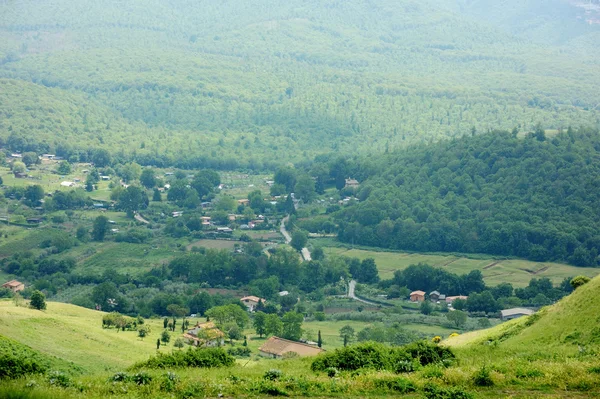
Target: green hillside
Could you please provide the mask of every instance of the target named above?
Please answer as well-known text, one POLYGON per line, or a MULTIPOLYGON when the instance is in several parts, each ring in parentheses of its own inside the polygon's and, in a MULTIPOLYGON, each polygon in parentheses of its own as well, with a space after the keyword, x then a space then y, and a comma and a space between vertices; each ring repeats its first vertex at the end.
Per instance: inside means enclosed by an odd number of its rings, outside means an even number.
POLYGON ((445 342, 452 347, 470 348, 473 352, 477 348, 491 343, 501 350, 512 351, 562 353, 573 356, 583 350, 588 353, 596 353, 600 347, 600 302, 596 296, 600 287, 600 278, 596 277, 557 303, 542 309, 532 316, 520 318, 489 329, 465 334, 454 338, 449 339, 445 342))
POLYGON ((155 330, 144 340, 139 339, 136 332, 118 332, 114 329, 102 329, 102 317, 105 313, 87 309, 68 304, 49 302, 47 311, 42 312, 25 307, 15 307, 13 301, 0 301, 0 335, 17 341, 46 356, 60 359, 58 366, 70 361, 87 373, 91 373, 123 369, 136 361, 141 361, 156 352, 154 343, 162 331, 162 320, 148 321, 155 330))
POLYGON ((551 136, 539 128, 522 138, 517 132, 499 131, 442 142, 435 145, 414 147, 407 151, 397 151, 381 157, 333 158, 323 165, 325 178, 335 177, 343 189, 345 175, 353 175, 361 181, 360 188, 345 191, 346 196, 354 194, 360 200, 332 214, 339 227, 338 238, 346 243, 420 252, 444 252, 483 253, 499 256, 514 256, 535 261, 567 262, 575 266, 594 267, 599 265, 597 232, 600 226, 592 216, 600 206, 598 174, 600 170, 600 136, 597 130, 568 130, 551 136))
POLYGON ((358 0, 324 3, 316 0, 266 1, 251 5, 245 2, 133 1, 127 3, 80 1, 76 6, 65 0, 50 3, 32 0, 0 3, 0 103, 0 135, 12 150, 38 150, 76 158, 92 147, 110 148, 116 156, 134 157, 141 163, 230 169, 244 167, 259 169, 332 151, 351 152, 381 151, 464 134, 474 126, 480 131, 497 128, 529 130, 539 121, 547 128, 598 124, 598 26, 585 24, 583 10, 558 0, 551 6, 539 0, 531 0, 514 7, 491 1, 384 1, 375 3, 358 0))

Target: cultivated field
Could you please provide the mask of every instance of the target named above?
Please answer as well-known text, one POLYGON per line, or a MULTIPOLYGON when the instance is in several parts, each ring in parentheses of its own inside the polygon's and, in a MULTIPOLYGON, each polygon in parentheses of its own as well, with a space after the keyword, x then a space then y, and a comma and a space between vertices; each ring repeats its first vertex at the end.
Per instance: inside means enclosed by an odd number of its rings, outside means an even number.
POLYGON ((359 259, 374 258, 378 268, 381 279, 392 278, 395 270, 402 270, 409 266, 420 262, 439 267, 454 273, 461 274, 467 273, 472 270, 481 270, 487 284, 493 286, 503 282, 508 282, 517 287, 526 286, 532 278, 539 278, 546 277, 557 283, 561 281, 566 277, 573 277, 577 275, 585 275, 592 277, 600 274, 600 269, 588 268, 581 268, 563 264, 512 259, 508 260, 482 259, 473 259, 451 255, 438 255, 392 252, 382 252, 367 250, 330 247, 324 247, 325 254, 333 254, 359 258, 359 259))

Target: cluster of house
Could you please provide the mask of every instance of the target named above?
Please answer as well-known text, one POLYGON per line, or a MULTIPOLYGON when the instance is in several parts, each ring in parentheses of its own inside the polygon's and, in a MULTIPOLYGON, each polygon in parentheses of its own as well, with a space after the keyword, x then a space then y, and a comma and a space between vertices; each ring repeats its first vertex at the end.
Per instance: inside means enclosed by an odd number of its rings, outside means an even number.
MULTIPOLYGON (((536 312, 532 309, 522 308, 513 308, 509 309, 501 310, 501 320, 509 320, 524 316, 528 316, 536 312)), ((435 303, 439 303, 444 300, 448 306, 451 307, 453 302, 458 299, 466 300, 469 298, 466 296, 448 296, 441 294, 437 291, 432 291, 428 296, 429 300, 435 303)), ((426 292, 418 290, 410 293, 410 300, 413 302, 424 302, 426 299, 426 292)))
MULTIPOLYGON (((272 358, 281 358, 292 355, 301 357, 310 356, 315 356, 324 351, 314 343, 296 342, 274 336, 271 336, 259 349, 260 355, 272 358)), ((225 345, 225 334, 211 321, 198 323, 182 335, 187 340, 188 344, 195 346, 213 347, 225 345)), ((262 298, 254 296, 247 296, 240 299, 250 312, 254 312, 259 305, 259 303, 266 304, 266 300, 262 298)), ((281 296, 289 294, 288 292, 284 291, 280 293, 281 296)))
MULTIPOLYGON (((465 296, 447 296, 436 291, 431 291, 428 296, 429 300, 436 303, 445 302, 449 305, 454 301, 458 299, 466 300, 469 297, 465 296)), ((413 302, 424 302, 426 299, 426 292, 418 290, 410 293, 410 300, 413 302)))

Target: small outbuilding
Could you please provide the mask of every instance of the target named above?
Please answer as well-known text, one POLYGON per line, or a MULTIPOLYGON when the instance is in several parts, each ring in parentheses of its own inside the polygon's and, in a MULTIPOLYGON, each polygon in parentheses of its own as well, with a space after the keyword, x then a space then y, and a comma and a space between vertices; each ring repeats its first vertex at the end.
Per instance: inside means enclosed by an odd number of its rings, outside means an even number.
POLYGON ((510 320, 521 317, 526 316, 533 315, 531 314, 536 313, 533 310, 525 308, 512 308, 510 309, 502 310, 501 312, 501 316, 502 320, 510 320))

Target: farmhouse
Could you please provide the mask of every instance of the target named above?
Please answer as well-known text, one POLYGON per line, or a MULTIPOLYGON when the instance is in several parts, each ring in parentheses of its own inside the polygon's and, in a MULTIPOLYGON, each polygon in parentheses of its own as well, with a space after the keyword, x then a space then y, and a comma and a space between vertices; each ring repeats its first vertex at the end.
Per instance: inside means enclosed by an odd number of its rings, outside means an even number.
POLYGON ((240 299, 240 300, 248 309, 248 311, 253 312, 261 301, 263 305, 266 304, 266 300, 255 296, 247 296, 240 299))
POLYGON ((316 356, 325 350, 321 348, 302 343, 291 341, 273 336, 268 339, 259 349, 260 355, 267 357, 281 359, 286 353, 294 353, 301 357, 316 356))
POLYGON ((431 300, 431 302, 436 302, 443 298, 440 297, 445 297, 442 299, 446 299, 446 295, 441 294, 437 291, 433 291, 429 293, 429 300, 431 300))
POLYGON ((187 340, 190 345, 212 347, 224 345, 224 338, 225 334, 215 326, 214 322, 207 322, 203 323, 197 323, 194 327, 182 335, 187 340))
POLYGON ((511 309, 502 310, 501 312, 501 316, 502 320, 509 320, 517 318, 524 316, 527 316, 532 314, 535 313, 533 310, 525 308, 513 308, 511 309))
POLYGON ((421 302, 425 301, 425 293, 426 292, 418 290, 420 291, 415 291, 410 293, 410 300, 413 302, 421 302))
POLYGON ((356 179, 348 178, 349 179, 345 179, 345 188, 355 188, 359 187, 359 183, 356 179))
POLYGON ((60 183, 61 186, 66 187, 71 187, 75 186, 75 183, 73 182, 68 181, 64 181, 60 183))
POLYGON ((247 199, 239 199, 241 200, 237 200, 238 205, 249 206, 249 200, 247 199))
POLYGON ((3 288, 7 288, 16 293, 17 292, 22 291, 25 289, 25 285, 22 283, 16 280, 12 280, 7 282, 2 285, 3 288))

